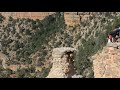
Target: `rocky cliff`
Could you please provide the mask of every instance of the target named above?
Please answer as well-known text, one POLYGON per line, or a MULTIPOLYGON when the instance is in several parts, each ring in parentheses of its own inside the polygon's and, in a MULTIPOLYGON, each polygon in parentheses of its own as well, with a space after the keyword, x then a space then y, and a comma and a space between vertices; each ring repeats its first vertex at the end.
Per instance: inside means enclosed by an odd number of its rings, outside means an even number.
POLYGON ((91 16, 93 16, 97 13, 93 12, 64 12, 64 15, 65 23, 68 27, 71 26, 75 26, 80 25, 80 22, 85 20, 89 20, 87 19, 91 16))
MULTIPOLYGON (((93 61, 89 58, 101 49, 106 45, 107 37, 108 32, 111 31, 114 26, 115 25, 120 23, 119 12, 97 12, 93 13, 85 12, 78 12, 78 16, 76 12, 65 12, 64 14, 60 14, 58 11, 57 13, 47 16, 44 19, 40 20, 39 19, 35 20, 27 18, 21 18, 15 19, 10 17, 8 18, 10 19, 6 20, 7 15, 6 17, 0 15, 0 39, 1 43, 0 48, 2 53, 9 57, 10 61, 9 64, 11 65, 9 66, 12 71, 13 76, 16 75, 21 78, 22 77, 34 77, 43 78, 47 77, 48 73, 53 73, 48 76, 54 76, 53 72, 57 73, 56 69, 51 69, 52 60, 56 63, 55 59, 52 59, 52 51, 54 48, 67 47, 71 47, 76 49, 75 61, 76 73, 79 75, 81 75, 86 78, 93 77, 94 77, 93 66, 93 61), (67 29, 66 25, 67 23, 67 26, 71 25, 72 27, 67 29), (20 66, 25 68, 22 69, 16 66, 20 66), (31 65, 31 67, 28 66, 31 65), (76 19, 73 18, 75 17, 76 19), (81 16, 81 21, 80 19, 81 16), (68 23, 71 22, 73 23, 68 23), (78 25, 76 24, 79 23, 78 25)), ((4 70, 0 68, 0 77, 11 77, 10 73, 6 74, 9 76, 6 76, 5 70, 4 70)), ((66 58, 59 58, 60 62, 66 58)), ((53 68, 58 66, 54 65, 53 63, 53 68)), ((68 68, 67 64, 64 65, 68 68)), ((21 17, 25 17, 27 16, 23 16, 21 17)), ((59 71, 63 72, 61 70, 61 69, 59 71)), ((65 76, 61 76, 59 77, 63 77, 65 76)))
POLYGON ((1 13, 4 17, 9 18, 10 16, 14 18, 15 19, 20 18, 24 18, 35 19, 33 20, 37 19, 41 20, 45 18, 47 16, 54 14, 56 12, 0 12, 0 15, 1 13))
POLYGON ((119 71, 120 65, 120 48, 119 50, 120 43, 112 43, 110 46, 110 44, 105 47, 104 47, 102 51, 97 53, 97 54, 93 56, 93 63, 94 77, 97 78, 120 78, 120 69, 119 71))
MULTIPOLYGON (((8 20, 9 17, 13 17, 14 19, 21 18, 25 18, 28 19, 26 18, 33 19, 35 20, 36 19, 42 20, 46 17, 50 15, 57 13, 55 12, 0 12, 0 14, 7 18, 8 20)), ((67 26, 71 26, 80 25, 80 21, 83 21, 89 18, 89 16, 91 16, 95 15, 95 12, 64 12, 64 15, 65 23, 67 26)))
POLYGON ((72 77, 75 73, 74 59, 74 55, 76 50, 74 48, 66 47, 60 47, 62 48, 57 48, 53 49, 52 55, 53 59, 52 62, 53 64, 48 76, 46 77, 49 78, 72 78, 72 77))

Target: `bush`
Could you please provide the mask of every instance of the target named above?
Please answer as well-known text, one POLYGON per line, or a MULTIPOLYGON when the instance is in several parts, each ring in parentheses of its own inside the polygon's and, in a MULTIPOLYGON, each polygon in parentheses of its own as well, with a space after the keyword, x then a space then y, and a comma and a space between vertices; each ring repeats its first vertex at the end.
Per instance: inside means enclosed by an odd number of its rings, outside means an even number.
POLYGON ((0 78, 10 78, 10 76, 12 73, 13 72, 9 69, 4 70, 6 69, 4 69, 2 69, 1 68, 0 73, 1 71, 0 78))
POLYGON ((88 38, 88 37, 90 34, 85 33, 85 39, 88 38))
POLYGON ((91 16, 89 16, 89 20, 92 20, 94 18, 91 16))
POLYGON ((104 18, 102 18, 101 23, 105 23, 106 21, 106 19, 104 18))
POLYGON ((51 68, 52 68, 52 64, 51 66, 50 64, 48 68, 43 68, 42 71, 43 72, 39 72, 37 78, 43 78, 47 77, 49 73, 51 68))
POLYGON ((66 37, 64 42, 68 47, 72 47, 71 46, 73 42, 73 39, 70 35, 67 39, 66 37))
POLYGON ((9 20, 9 21, 13 21, 14 20, 10 15, 9 20))
POLYGON ((24 75, 28 73, 26 69, 24 68, 22 69, 18 69, 16 73, 16 74, 18 78, 24 78, 26 76, 24 75))
POLYGON ((5 19, 5 17, 0 14, 0 22, 2 23, 5 19))
POLYGON ((17 51, 15 50, 19 49, 19 43, 20 42, 16 41, 13 47, 13 51, 17 51))
POLYGON ((99 31, 96 31, 95 33, 95 37, 98 37, 100 35, 99 31))
POLYGON ((86 42, 86 39, 82 38, 81 40, 83 44, 86 42))
POLYGON ((105 17, 109 17, 110 16, 110 12, 105 12, 105 17))
POLYGON ((54 46, 55 48, 60 46, 62 43, 60 40, 59 42, 55 43, 54 46))
POLYGON ((26 29, 25 32, 26 35, 31 35, 30 30, 26 29))
POLYGON ((114 24, 114 28, 116 28, 120 27, 120 18, 115 18, 114 24))
POLYGON ((96 27, 97 23, 98 22, 94 21, 94 27, 96 27))
POLYGON ((75 37, 75 44, 80 38, 81 40, 81 34, 79 32, 75 37))
POLYGON ((84 28, 86 25, 86 23, 84 22, 80 22, 80 26, 81 24, 84 28))

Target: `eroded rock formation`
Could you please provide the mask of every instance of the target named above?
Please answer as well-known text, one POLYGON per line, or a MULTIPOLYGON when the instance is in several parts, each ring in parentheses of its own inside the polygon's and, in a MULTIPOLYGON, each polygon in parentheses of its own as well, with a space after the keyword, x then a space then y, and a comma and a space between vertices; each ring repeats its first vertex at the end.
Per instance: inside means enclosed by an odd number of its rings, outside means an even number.
POLYGON ((71 77, 75 74, 74 59, 74 55, 76 50, 73 48, 67 47, 63 47, 61 48, 57 48, 53 49, 52 58, 53 56, 53 62, 52 60, 53 65, 51 70, 50 71, 48 76, 46 77, 49 78, 73 78, 71 77))
POLYGON ((93 62, 94 76, 96 78, 120 78, 120 69, 119 71, 120 67, 120 54, 119 43, 114 44, 116 43, 111 44, 113 43, 109 44, 105 47, 103 48, 105 49, 101 50, 103 51, 98 53, 91 58, 93 58, 93 62))

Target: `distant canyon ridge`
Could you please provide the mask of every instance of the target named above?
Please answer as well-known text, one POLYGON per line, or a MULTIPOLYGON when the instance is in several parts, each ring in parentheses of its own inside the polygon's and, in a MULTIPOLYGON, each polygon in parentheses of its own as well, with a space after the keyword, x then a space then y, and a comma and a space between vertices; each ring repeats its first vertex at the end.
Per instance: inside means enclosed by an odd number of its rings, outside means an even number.
POLYGON ((33 20, 38 19, 42 20, 43 19, 47 16, 54 14, 56 12, 0 12, 0 14, 7 18, 11 17, 10 16, 14 18, 14 19, 19 18, 26 18, 35 19, 33 20))
MULTIPOLYGON (((10 16, 14 18, 14 19, 21 18, 29 18, 34 20, 38 19, 41 20, 45 18, 45 17, 56 13, 57 12, 0 12, 0 14, 4 16, 5 18, 6 16, 6 19, 10 17, 10 16)), ((95 12, 64 12, 64 16, 65 22, 67 26, 73 26, 81 24, 80 23, 80 21, 87 19, 88 17, 95 14, 95 12)), ((62 11, 61 13, 63 13, 62 11)))

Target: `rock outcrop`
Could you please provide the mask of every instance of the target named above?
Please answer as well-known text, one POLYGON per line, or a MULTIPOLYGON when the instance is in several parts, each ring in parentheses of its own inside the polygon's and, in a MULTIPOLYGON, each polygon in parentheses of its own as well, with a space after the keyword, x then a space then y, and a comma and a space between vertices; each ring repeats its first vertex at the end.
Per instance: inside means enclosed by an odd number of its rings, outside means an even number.
MULTIPOLYGON (((35 19, 33 20, 37 19, 42 20, 47 16, 54 14, 56 12, 0 12, 0 14, 1 14, 7 18, 7 20, 10 16, 14 18, 14 19, 21 18, 26 18, 35 19)), ((78 12, 78 14, 77 16, 77 12, 64 12, 64 16, 66 25, 68 26, 72 26, 79 25, 81 20, 85 20, 90 16, 94 14, 94 12, 78 12)))
POLYGON ((104 48, 102 51, 103 52, 98 53, 91 58, 95 59, 93 61, 94 77, 97 78, 120 78, 120 69, 119 71, 120 67, 120 54, 119 43, 113 43, 109 44, 105 47, 104 48))
POLYGON ((66 25, 69 26, 73 26, 80 25, 80 22, 88 19, 89 17, 94 15, 96 13, 94 12, 64 12, 64 16, 66 25))
POLYGON ((28 18, 36 20, 34 19, 40 19, 41 20, 45 18, 47 16, 54 14, 56 12, 0 12, 0 14, 1 14, 7 18, 11 17, 10 16, 16 19, 17 18, 28 18))
POLYGON ((60 47, 62 48, 57 48, 53 49, 52 58, 53 56, 53 62, 52 60, 53 65, 51 70, 50 71, 48 76, 46 77, 49 78, 73 78, 71 77, 75 74, 74 61, 74 55, 76 50, 74 48, 66 47, 60 47))

